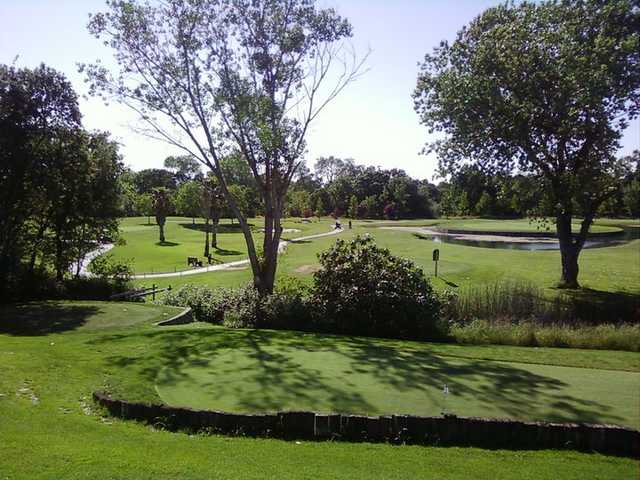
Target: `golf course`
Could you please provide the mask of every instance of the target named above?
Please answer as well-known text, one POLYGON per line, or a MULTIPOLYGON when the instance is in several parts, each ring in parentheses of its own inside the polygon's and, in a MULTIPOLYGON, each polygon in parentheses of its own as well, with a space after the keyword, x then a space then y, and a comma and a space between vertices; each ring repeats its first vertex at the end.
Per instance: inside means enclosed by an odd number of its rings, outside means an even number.
POLYGON ((640 0, 433 1, 203 0, 101 0, 65 1, 0 1, 0 480, 638 480, 640 453, 640 0))
MULTIPOLYGON (((560 275, 560 254, 558 250, 531 251, 494 248, 483 248, 439 242, 424 238, 411 231, 391 230, 390 227, 454 228, 473 230, 485 228, 488 234, 498 231, 528 233, 539 231, 529 220, 435 219, 403 221, 378 221, 354 220, 350 230, 343 220, 343 230, 337 234, 296 243, 294 238, 333 231, 335 221, 331 217, 303 222, 299 219, 289 219, 282 226, 301 231, 283 234, 284 238, 294 240, 278 260, 278 276, 283 277, 295 277, 310 282, 311 275, 318 265, 317 255, 331 246, 337 238, 351 238, 359 234, 370 234, 379 245, 389 248, 392 253, 411 260, 421 267, 436 289, 453 288, 461 292, 470 287, 498 281, 519 280, 534 284, 552 295, 560 275), (435 248, 440 249, 439 276, 435 278, 432 253, 435 248)), ((158 245, 156 225, 146 225, 146 218, 135 217, 123 220, 121 236, 126 243, 110 251, 117 259, 131 259, 135 273, 146 272, 149 278, 136 278, 138 284, 176 287, 188 283, 214 286, 237 286, 251 281, 251 273, 248 265, 213 272, 181 276, 179 272, 188 270, 186 256, 202 256, 204 233, 192 228, 191 219, 170 216, 166 226, 168 246, 158 245), (172 272, 175 268, 176 276, 155 278, 152 272, 172 272)), ((580 256, 580 271, 582 287, 614 295, 640 294, 640 279, 637 273, 640 262, 640 240, 636 238, 607 247, 585 249, 580 256)), ((222 220, 220 230, 227 233, 219 234, 218 246, 221 253, 213 256, 222 264, 247 258, 243 235, 237 228, 230 234, 230 220, 222 220)), ((607 219, 594 225, 594 230, 600 233, 621 232, 623 227, 638 233, 635 221, 607 219)), ((260 226, 260 218, 251 222, 260 226)))

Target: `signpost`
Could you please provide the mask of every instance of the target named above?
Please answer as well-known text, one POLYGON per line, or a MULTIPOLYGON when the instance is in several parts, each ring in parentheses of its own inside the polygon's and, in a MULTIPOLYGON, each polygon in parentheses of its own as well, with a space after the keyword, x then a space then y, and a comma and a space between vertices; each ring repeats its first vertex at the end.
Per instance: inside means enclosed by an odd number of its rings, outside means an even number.
POLYGON ((434 249, 433 252, 433 260, 435 263, 435 277, 439 276, 438 275, 438 269, 439 253, 439 249, 434 249))

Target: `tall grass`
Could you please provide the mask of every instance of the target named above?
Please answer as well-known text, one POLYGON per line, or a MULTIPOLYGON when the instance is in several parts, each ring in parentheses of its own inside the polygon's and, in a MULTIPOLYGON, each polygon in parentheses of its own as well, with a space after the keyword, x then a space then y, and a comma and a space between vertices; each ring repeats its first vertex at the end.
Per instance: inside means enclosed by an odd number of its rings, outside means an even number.
POLYGON ((481 319, 493 321, 508 321, 514 323, 525 321, 534 321, 538 324, 549 325, 558 324, 580 326, 588 325, 640 323, 640 298, 634 294, 602 292, 587 289, 550 296, 546 295, 540 288, 530 283, 519 281, 503 281, 470 288, 447 304, 447 317, 466 324, 475 319, 481 319))
POLYGON ((562 293, 554 297, 545 296, 542 290, 535 286, 524 282, 498 282, 467 290, 463 295, 449 296, 444 303, 444 314, 448 320, 450 337, 457 342, 468 344, 498 344, 524 346, 560 347, 640 351, 640 326, 638 296, 622 293, 616 294, 585 290, 572 293, 562 293))
POLYGON ((468 324, 453 324, 449 330, 450 336, 458 343, 479 345, 488 344, 541 347, 555 347, 618 350, 640 352, 640 325, 623 324, 619 325, 578 326, 558 325, 543 325, 528 321, 518 323, 500 322, 493 322, 485 320, 474 320, 468 324))

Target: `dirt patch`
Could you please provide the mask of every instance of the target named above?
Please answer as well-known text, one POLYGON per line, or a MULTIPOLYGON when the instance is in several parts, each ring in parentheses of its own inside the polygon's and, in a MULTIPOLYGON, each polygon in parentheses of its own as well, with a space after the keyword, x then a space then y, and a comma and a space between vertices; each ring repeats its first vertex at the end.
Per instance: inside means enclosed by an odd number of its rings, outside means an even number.
POLYGON ((310 274, 319 271, 321 268, 319 264, 310 264, 306 265, 303 265, 299 267, 294 270, 295 273, 306 274, 310 274))

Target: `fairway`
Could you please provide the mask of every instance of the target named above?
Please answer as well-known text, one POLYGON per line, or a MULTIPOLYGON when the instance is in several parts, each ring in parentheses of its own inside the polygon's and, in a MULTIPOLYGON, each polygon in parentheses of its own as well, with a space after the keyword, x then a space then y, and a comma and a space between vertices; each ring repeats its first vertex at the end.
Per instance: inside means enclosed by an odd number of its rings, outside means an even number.
MULTIPOLYGON (((417 220, 412 222, 403 221, 378 223, 366 221, 354 221, 352 230, 345 229, 338 237, 348 239, 357 234, 370 234, 379 245, 389 248, 393 254, 412 260, 421 267, 436 289, 451 289, 462 292, 467 288, 505 280, 526 281, 542 289, 548 295, 556 295, 560 292, 555 287, 560 277, 560 254, 558 250, 536 251, 510 250, 475 247, 438 242, 418 237, 410 232, 382 229, 380 225, 410 225, 427 224, 436 220, 417 220), (439 277, 434 277, 432 253, 437 247, 440 251, 439 277)), ((611 298, 624 297, 640 294, 640 277, 637 272, 640 267, 640 240, 634 240, 621 245, 583 250, 580 256, 580 283, 594 295, 611 298)), ((291 276, 310 282, 312 273, 318 266, 318 253, 327 249, 337 240, 333 236, 290 245, 278 261, 278 274, 280 278, 291 276)), ((249 268, 239 270, 214 272, 181 277, 138 280, 136 284, 149 286, 153 284, 176 287, 185 284, 202 284, 210 286, 237 286, 251 281, 251 273, 249 268)))
POLYGON ((244 332, 243 342, 235 343, 233 348, 206 349, 179 362, 169 364, 160 371, 156 383, 158 394, 165 403, 176 406, 249 413, 284 410, 303 410, 374 415, 401 413, 428 416, 438 415, 444 410, 463 416, 514 418, 523 420, 606 423, 640 427, 637 397, 640 381, 640 373, 461 358, 435 353, 423 345, 399 342, 392 343, 367 339, 347 339, 305 335, 288 339, 284 336, 273 338, 258 332, 244 332), (442 392, 446 383, 450 392, 446 400, 442 392))
MULTIPOLYGON (((204 256, 205 226, 202 218, 168 217, 165 226, 166 241, 162 243, 158 240, 158 227, 153 219, 149 222, 146 217, 131 217, 120 220, 120 235, 125 244, 118 244, 110 252, 117 259, 130 260, 135 273, 156 273, 188 270, 187 257, 197 257, 206 264, 204 256)), ((214 264, 225 263, 247 258, 247 249, 244 237, 237 222, 231 223, 230 219, 222 219, 218 227, 218 248, 210 248, 214 264)), ((333 222, 328 219, 303 222, 299 219, 289 219, 283 223, 284 232, 282 236, 283 240, 326 232, 332 230, 333 222)), ((263 222, 261 218, 249 219, 256 246, 261 245, 263 236, 260 232, 263 222)))

